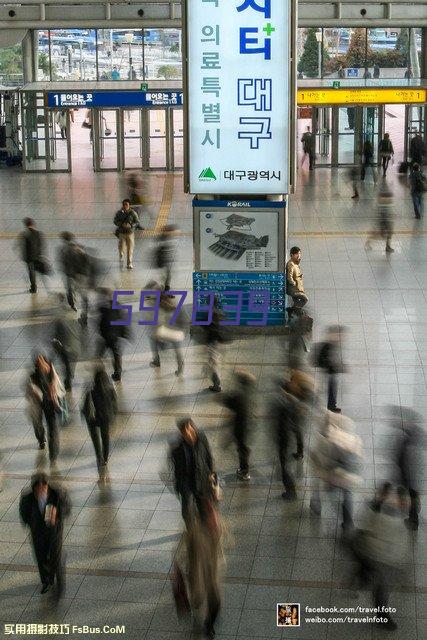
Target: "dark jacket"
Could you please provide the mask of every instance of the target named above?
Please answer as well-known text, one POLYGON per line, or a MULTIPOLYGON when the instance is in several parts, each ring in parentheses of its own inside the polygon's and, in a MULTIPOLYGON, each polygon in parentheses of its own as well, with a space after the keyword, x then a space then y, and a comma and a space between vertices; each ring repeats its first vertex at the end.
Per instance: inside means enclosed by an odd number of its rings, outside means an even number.
POLYGON ((276 393, 273 399, 271 409, 273 428, 273 433, 280 451, 286 450, 288 446, 291 433, 300 432, 302 431, 305 413, 301 402, 295 396, 283 390, 276 393))
POLYGON ((391 155, 395 152, 394 151, 393 145, 390 139, 383 138, 380 142, 379 146, 379 150, 381 154, 386 155, 391 155))
POLYGON ((59 250, 58 256, 61 268, 61 269, 65 275, 71 278, 88 278, 90 274, 90 260, 84 248, 79 244, 72 242, 67 242, 62 245, 59 250))
POLYGON ((334 374, 343 373, 344 369, 341 360, 339 343, 331 341, 322 343, 317 347, 317 360, 316 365, 330 374, 334 374))
POLYGON ((29 263, 40 259, 44 251, 44 237, 42 233, 36 229, 32 228, 27 228, 20 236, 23 261, 29 263))
POLYGON ((80 322, 68 312, 68 309, 61 309, 60 313, 54 323, 53 332, 53 338, 61 343, 65 350, 74 360, 78 360, 80 356, 82 343, 82 331, 80 322))
POLYGON ((421 170, 411 171, 409 176, 411 187, 411 193, 415 193, 419 194, 424 192, 426 188, 425 178, 421 170))
POLYGON ((124 320, 125 316, 123 311, 119 309, 112 309, 110 301, 102 304, 99 308, 99 330, 100 334, 105 341, 111 343, 116 341, 120 338, 128 339, 130 334, 129 326, 125 325, 112 325, 111 322, 120 320, 124 320))
POLYGON ((421 136, 414 136, 410 141, 410 156, 414 162, 422 163, 423 155, 424 157, 425 149, 424 142, 421 136))
POLYGON ((233 434, 236 439, 244 438, 248 433, 250 426, 250 420, 252 413, 252 402, 254 390, 253 390, 252 386, 247 386, 229 394, 225 394, 223 398, 224 406, 231 410, 233 413, 232 424, 233 434))
POLYGON ((374 151, 372 143, 368 140, 366 140, 363 145, 363 155, 365 159, 365 161, 369 159, 372 159, 374 155, 374 151))
POLYGON ((40 512, 39 505, 32 489, 22 495, 20 500, 19 511, 22 522, 30 528, 31 533, 34 545, 38 546, 47 542, 51 545, 61 545, 62 538, 64 518, 69 515, 71 506, 68 495, 65 491, 57 489, 49 485, 46 505, 52 505, 56 507, 57 513, 57 517, 55 526, 50 526, 46 525, 44 518, 45 513, 40 512))
POLYGON ((119 233, 131 233, 136 226, 139 225, 139 218, 137 213, 131 208, 127 211, 120 209, 115 215, 114 219, 114 223, 118 228, 119 233), (131 225, 128 227, 124 225, 131 225))
POLYGON ((175 249, 175 244, 172 240, 168 239, 160 239, 157 246, 155 250, 154 260, 156 268, 161 268, 168 267, 172 266, 175 249))
POLYGON ((95 423, 100 424, 111 423, 114 419, 117 413, 117 396, 113 385, 106 374, 102 378, 102 380, 96 380, 94 385, 91 390, 91 395, 94 407, 95 415, 95 423))
POLYGON ((171 451, 171 457, 174 469, 174 483, 176 492, 182 494, 182 493, 191 492, 201 497, 208 497, 211 493, 211 487, 210 476, 214 472, 212 455, 208 441, 205 435, 200 431, 198 431, 198 437, 194 447, 190 445, 181 437, 171 451))

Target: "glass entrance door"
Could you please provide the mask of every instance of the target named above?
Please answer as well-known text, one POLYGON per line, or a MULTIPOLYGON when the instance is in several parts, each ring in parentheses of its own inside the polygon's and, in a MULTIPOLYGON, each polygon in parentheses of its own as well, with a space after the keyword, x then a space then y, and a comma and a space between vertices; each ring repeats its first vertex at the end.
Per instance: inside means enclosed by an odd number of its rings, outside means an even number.
POLYGON ((419 106, 406 105, 405 123, 406 127, 405 144, 405 157, 408 161, 410 158, 410 141, 418 131, 425 141, 426 128, 427 108, 425 105, 419 106))
POLYGON ((131 110, 121 110, 123 137, 123 169, 139 169, 146 170, 148 167, 147 154, 147 140, 146 113, 146 109, 133 109, 131 110))
POLYGON ((57 172, 71 172, 71 141, 70 110, 64 110, 62 111, 49 109, 45 111, 48 121, 48 144, 49 148, 48 161, 48 171, 57 172))
POLYGON ((316 136, 316 165, 320 166, 331 165, 331 144, 332 122, 332 107, 320 107, 313 109, 312 124, 312 131, 314 131, 316 136))
POLYGON ((119 171, 122 167, 122 161, 119 142, 122 138, 122 125, 119 109, 91 109, 92 119, 93 149, 93 162, 95 171, 119 171))
POLYGON ((173 145, 172 162, 172 168, 175 170, 184 168, 184 144, 183 121, 183 109, 171 109, 172 117, 172 124, 171 128, 172 138, 169 142, 173 145))
POLYGON ((167 169, 166 136, 166 109, 149 109, 149 169, 167 169))
POLYGON ((46 143, 48 138, 48 134, 46 125, 43 95, 35 92, 23 92, 21 95, 21 106, 23 133, 22 135, 23 151, 23 171, 32 172, 38 171, 43 172, 47 172, 47 162, 46 143))

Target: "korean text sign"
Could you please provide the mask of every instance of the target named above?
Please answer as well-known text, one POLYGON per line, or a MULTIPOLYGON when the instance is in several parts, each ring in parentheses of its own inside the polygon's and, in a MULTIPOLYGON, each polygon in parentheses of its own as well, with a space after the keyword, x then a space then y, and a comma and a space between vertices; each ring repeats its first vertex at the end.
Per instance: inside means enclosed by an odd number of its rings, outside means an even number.
POLYGON ((190 193, 282 194, 288 192, 288 126, 290 95, 289 85, 290 43, 290 0, 189 0, 187 4, 189 161, 190 193))

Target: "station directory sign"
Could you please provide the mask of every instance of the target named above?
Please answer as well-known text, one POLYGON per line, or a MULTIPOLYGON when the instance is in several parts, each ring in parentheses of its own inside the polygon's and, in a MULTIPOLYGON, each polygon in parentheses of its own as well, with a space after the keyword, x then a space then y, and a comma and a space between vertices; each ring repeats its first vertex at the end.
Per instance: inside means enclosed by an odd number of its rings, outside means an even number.
POLYGON ((291 0, 192 0, 186 2, 186 31, 188 108, 186 113, 188 137, 188 153, 186 157, 186 188, 190 193, 253 194, 283 194, 288 192, 289 157, 288 146, 290 108, 291 0))

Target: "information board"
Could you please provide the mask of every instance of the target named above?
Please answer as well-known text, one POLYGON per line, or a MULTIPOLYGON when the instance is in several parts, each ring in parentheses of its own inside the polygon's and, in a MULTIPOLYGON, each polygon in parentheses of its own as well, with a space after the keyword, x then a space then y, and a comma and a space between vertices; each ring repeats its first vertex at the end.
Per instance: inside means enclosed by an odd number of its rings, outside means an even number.
POLYGON ((182 106, 183 102, 183 91, 164 91, 154 90, 152 91, 103 91, 81 92, 63 91, 65 92, 47 92, 47 106, 51 108, 60 108, 62 109, 78 107, 94 108, 121 107, 144 107, 167 106, 182 106))
MULTIPOLYGON (((285 324, 285 275, 281 273, 258 273, 218 272, 212 271, 210 272, 193 272, 193 291, 211 291, 217 294, 220 306, 233 304, 234 297, 224 293, 228 291, 242 291, 243 299, 240 320, 240 326, 247 326, 249 322, 259 321, 262 314, 248 308, 250 292, 259 291, 270 291, 270 300, 266 326, 279 326, 285 324)), ((233 314, 226 311, 226 315, 233 319, 233 314)), ((260 302, 262 302, 262 296, 260 292, 260 302)), ((252 293, 251 299, 255 299, 252 293)))
POLYGON ((288 192, 288 147, 290 92, 290 0, 193 0, 188 2, 186 11, 188 66, 188 116, 189 156, 188 161, 189 188, 191 193, 283 194, 288 192))
POLYGON ((329 105, 340 104, 384 104, 425 103, 427 100, 427 90, 422 88, 415 87, 405 88, 381 88, 357 88, 347 89, 343 88, 337 89, 330 88, 320 89, 315 88, 299 89, 297 93, 297 99, 298 105, 321 105, 325 104, 329 105))
POLYGON ((199 212, 200 246, 200 268, 207 271, 214 270, 260 272, 278 271, 278 238, 279 214, 277 210, 261 209, 242 212, 230 210, 213 210, 208 207, 199 212))

